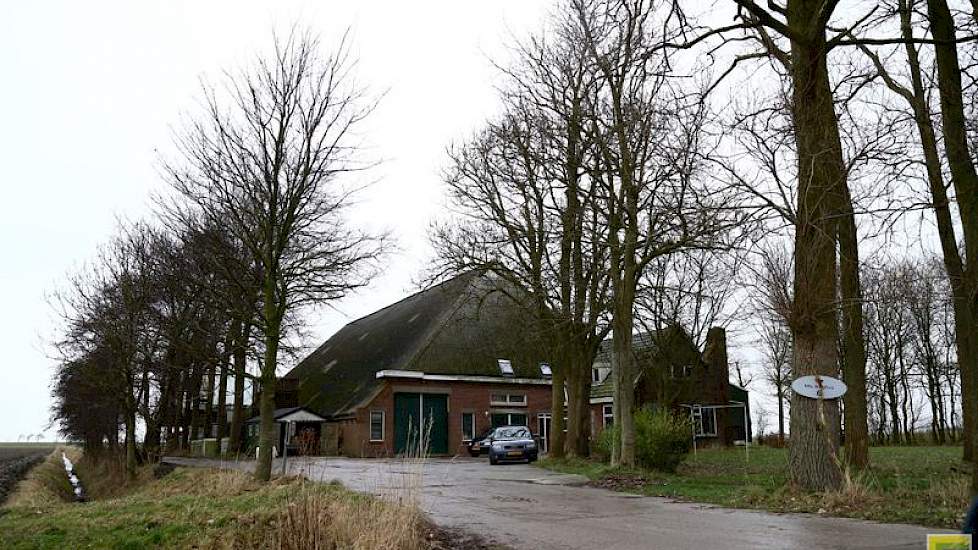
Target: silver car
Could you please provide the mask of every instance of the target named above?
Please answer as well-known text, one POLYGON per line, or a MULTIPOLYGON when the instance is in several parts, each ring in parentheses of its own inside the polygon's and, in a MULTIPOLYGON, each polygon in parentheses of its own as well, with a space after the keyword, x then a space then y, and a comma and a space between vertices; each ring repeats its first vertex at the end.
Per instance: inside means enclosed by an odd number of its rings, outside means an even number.
POLYGON ((538 457, 538 447, 529 429, 525 426, 504 426, 496 428, 483 442, 483 446, 488 444, 490 464, 495 465, 503 461, 521 461, 525 460, 530 463, 536 461, 538 457))

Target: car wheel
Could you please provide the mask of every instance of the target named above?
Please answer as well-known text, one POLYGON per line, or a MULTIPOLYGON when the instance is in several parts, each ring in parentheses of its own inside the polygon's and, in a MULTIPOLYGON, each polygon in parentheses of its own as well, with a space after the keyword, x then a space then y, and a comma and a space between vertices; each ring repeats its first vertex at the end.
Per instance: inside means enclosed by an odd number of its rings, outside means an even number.
POLYGON ((490 454, 490 464, 493 465, 497 465, 498 463, 498 459, 494 456, 490 454))

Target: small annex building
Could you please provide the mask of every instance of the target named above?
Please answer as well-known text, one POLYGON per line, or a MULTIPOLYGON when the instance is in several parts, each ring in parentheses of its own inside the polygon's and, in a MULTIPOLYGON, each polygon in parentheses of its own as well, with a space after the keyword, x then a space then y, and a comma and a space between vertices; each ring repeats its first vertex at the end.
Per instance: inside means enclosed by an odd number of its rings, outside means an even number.
MULTIPOLYGON (((687 332, 675 324, 659 330, 639 333, 633 336, 633 350, 638 373, 635 380, 635 406, 651 404, 665 405, 674 411, 691 414, 694 432, 691 436, 699 446, 725 446, 750 440, 750 414, 747 390, 730 382, 725 330, 718 327, 711 328, 707 334, 705 347, 702 354, 687 332)), ((591 414, 592 432, 595 436, 614 423, 612 340, 605 340, 602 344, 592 368, 591 414)))
POLYGON ((282 378, 275 398, 280 406, 302 407, 325 419, 320 439, 321 453, 360 457, 396 456, 417 448, 420 434, 427 434, 428 452, 434 455, 464 454, 465 444, 491 427, 510 424, 526 425, 544 438, 550 415, 551 391, 550 369, 520 307, 493 277, 472 271, 446 281, 347 324, 282 378))
MULTIPOLYGON (((285 448, 286 436, 290 443, 288 450, 289 454, 317 454, 321 449, 321 437, 326 419, 307 408, 301 407, 286 407, 274 409, 273 418, 277 428, 276 445, 275 449, 277 453, 282 453, 285 448)), ((253 442, 256 446, 259 439, 260 424, 261 416, 255 416, 245 421, 245 432, 246 440, 253 442)))

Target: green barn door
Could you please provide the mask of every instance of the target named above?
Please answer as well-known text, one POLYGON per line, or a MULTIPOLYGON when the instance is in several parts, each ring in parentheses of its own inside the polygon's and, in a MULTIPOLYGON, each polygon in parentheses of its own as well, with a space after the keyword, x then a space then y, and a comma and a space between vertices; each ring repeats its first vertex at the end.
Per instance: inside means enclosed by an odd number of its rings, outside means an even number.
POLYGON ((440 394, 396 393, 394 397, 394 407, 395 453, 402 454, 408 451, 416 452, 420 430, 428 430, 429 439, 428 454, 448 454, 448 408, 447 395, 440 394))
POLYGON ((409 447, 409 442, 413 442, 410 446, 415 449, 417 445, 420 421, 420 394, 414 393, 396 393, 394 397, 394 409, 395 453, 400 454, 404 453, 409 447))
POLYGON ((422 394, 422 401, 424 413, 425 428, 430 429, 429 436, 429 454, 447 454, 448 450, 448 416, 447 395, 439 394, 422 394))

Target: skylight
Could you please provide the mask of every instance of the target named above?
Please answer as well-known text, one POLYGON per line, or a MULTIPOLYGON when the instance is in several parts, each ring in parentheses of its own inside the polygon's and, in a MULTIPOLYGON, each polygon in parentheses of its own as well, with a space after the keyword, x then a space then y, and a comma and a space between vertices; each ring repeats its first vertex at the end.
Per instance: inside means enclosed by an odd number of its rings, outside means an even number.
POLYGON ((552 370, 550 365, 546 363, 541 363, 539 367, 540 367, 541 374, 545 377, 551 377, 552 375, 552 370))
POLYGON ((510 360, 504 359, 497 359, 498 365, 501 372, 504 376, 513 376, 514 372, 510 360))

